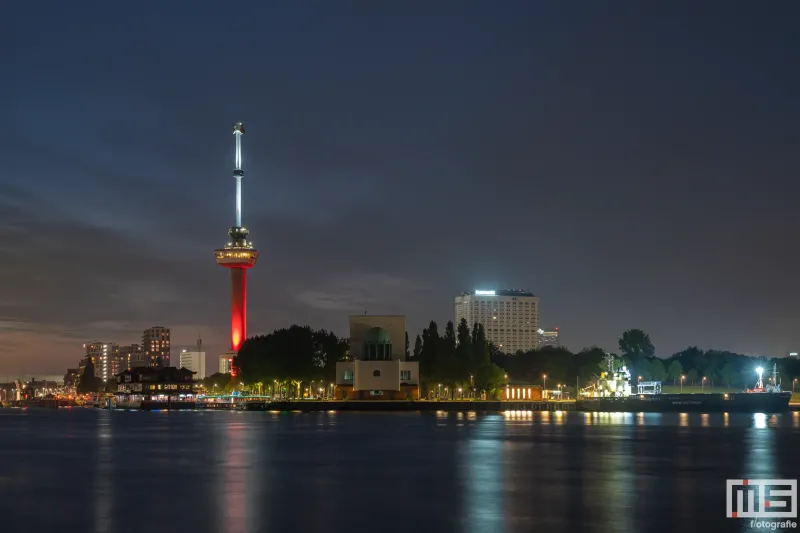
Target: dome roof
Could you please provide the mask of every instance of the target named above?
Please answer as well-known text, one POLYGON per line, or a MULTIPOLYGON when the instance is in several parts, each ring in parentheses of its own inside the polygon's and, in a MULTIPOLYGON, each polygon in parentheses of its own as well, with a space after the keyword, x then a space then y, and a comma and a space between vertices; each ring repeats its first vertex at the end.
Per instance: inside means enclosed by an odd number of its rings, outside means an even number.
POLYGON ((366 334, 364 338, 364 343, 375 344, 383 344, 391 342, 390 338, 387 332, 383 329, 379 327, 372 327, 366 334))

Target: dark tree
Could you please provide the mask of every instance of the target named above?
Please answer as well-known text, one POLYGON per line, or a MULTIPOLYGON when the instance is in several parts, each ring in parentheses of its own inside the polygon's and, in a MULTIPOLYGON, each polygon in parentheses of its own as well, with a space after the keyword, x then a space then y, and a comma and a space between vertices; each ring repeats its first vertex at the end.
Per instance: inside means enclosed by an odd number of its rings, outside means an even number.
POLYGON ((678 360, 673 360, 669 365, 667 369, 668 377, 673 380, 673 384, 674 383, 681 379, 684 370, 681 364, 678 360))
POLYGON ((465 319, 463 317, 458 325, 457 334, 457 341, 456 356, 460 365, 469 368, 473 366, 474 356, 472 342, 472 335, 469 327, 465 319))
POLYGON ((605 370, 605 351, 597 346, 593 346, 584 349, 575 356, 578 378, 581 383, 587 383, 595 377, 600 371, 605 370))
POLYGON ((422 340, 420 335, 418 334, 416 337, 413 353, 413 360, 415 361, 419 361, 422 351, 422 340))
POLYGON ((649 375, 651 380, 658 381, 664 381, 668 378, 664 363, 660 359, 656 358, 649 359, 649 375))
POLYGON ((478 367, 474 376, 475 384, 475 388, 480 391, 486 391, 488 398, 497 398, 498 393, 505 382, 505 371, 496 364, 485 364, 478 367))
POLYGON ((650 339, 649 335, 640 329, 631 329, 624 332, 619 340, 619 346, 620 352, 628 367, 635 371, 643 369, 644 363, 655 355, 655 349, 650 339))
POLYGON ((445 333, 443 337, 443 352, 446 356, 455 355, 456 343, 456 336, 453 321, 448 321, 446 326, 445 333))
POLYGON ((437 363, 441 340, 436 322, 431 321, 428 328, 424 329, 422 335, 422 343, 420 359, 420 373, 423 379, 429 385, 437 381, 437 363))
POLYGON ((726 386, 730 387, 733 384, 737 374, 735 366, 731 362, 727 362, 721 369, 720 374, 720 378, 726 386))
POLYGON ((91 358, 87 357, 85 365, 77 387, 77 392, 81 394, 94 393, 101 391, 103 387, 103 381, 95 376, 95 368, 91 358))
POLYGON ((235 360, 241 382, 252 385, 258 383, 265 385, 292 382, 296 385, 310 381, 332 381, 335 377, 335 363, 347 358, 348 348, 347 341, 339 338, 331 332, 293 325, 289 328, 277 330, 266 336, 254 337, 246 340, 235 360))
POLYGON ((492 345, 487 341, 485 331, 483 325, 478 323, 473 326, 472 335, 473 360, 476 367, 488 364, 489 365, 492 351, 492 345))
POLYGON ((215 390, 220 392, 226 390, 231 381, 231 375, 217 372, 203 379, 201 382, 206 391, 213 393, 215 390))

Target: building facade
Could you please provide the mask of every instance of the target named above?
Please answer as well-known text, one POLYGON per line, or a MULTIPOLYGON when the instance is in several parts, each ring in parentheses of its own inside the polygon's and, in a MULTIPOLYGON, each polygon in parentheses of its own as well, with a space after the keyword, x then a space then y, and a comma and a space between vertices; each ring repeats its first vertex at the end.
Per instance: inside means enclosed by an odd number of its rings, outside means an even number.
POLYGON ((111 379, 120 372, 127 369, 123 367, 119 352, 119 346, 115 343, 108 343, 96 341, 84 344, 86 360, 91 360, 94 366, 94 373, 96 377, 105 381, 111 379))
POLYGON ((172 367, 158 368, 144 367, 130 369, 116 375, 117 389, 116 395, 118 403, 126 405, 132 402, 153 401, 189 401, 194 399, 195 393, 193 379, 193 373, 187 369, 180 369, 172 367))
POLYGON ((219 356, 219 373, 226 374, 232 374, 233 366, 233 360, 237 352, 229 351, 219 356))
POLYGON ((560 347, 559 338, 559 331, 557 327, 552 329, 538 329, 539 341, 539 349, 547 347, 557 348, 560 347))
POLYGON ((204 379, 206 376, 206 352, 181 350, 180 354, 178 368, 184 368, 194 372, 195 379, 204 379))
POLYGON ((463 317, 471 328, 476 323, 483 324, 487 340, 493 343, 501 352, 512 354, 518 351, 528 351, 537 349, 539 345, 539 298, 527 291, 521 290, 475 290, 455 297, 455 323, 457 327, 463 317))
POLYGON ((80 368, 75 368, 73 369, 68 369, 64 376, 64 388, 74 392, 77 387, 82 373, 80 368))
MULTIPOLYGON (((143 360, 143 354, 141 346, 137 344, 132 344, 128 345, 119 346, 119 354, 121 362, 121 367, 120 372, 130 369, 135 362, 137 363, 143 360)), ((138 366, 147 366, 139 364, 138 366)))
POLYGON ((159 368, 170 367, 170 329, 165 327, 155 326, 144 330, 142 337, 142 346, 143 360, 147 362, 150 367, 159 368))
POLYGON ((336 378, 335 397, 339 399, 360 400, 419 400, 419 363, 406 361, 405 341, 406 325, 404 316, 377 316, 357 315, 350 317, 350 361, 336 363, 336 378))
POLYGON ((502 401, 543 401, 543 388, 540 386, 525 384, 507 384, 500 390, 499 399, 502 401))

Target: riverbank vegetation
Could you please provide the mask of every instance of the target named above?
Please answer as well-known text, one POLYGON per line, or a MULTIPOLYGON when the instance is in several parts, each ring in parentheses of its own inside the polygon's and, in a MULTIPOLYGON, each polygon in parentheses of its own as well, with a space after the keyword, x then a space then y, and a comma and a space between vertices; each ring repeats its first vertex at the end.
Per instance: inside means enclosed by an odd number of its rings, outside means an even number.
MULTIPOLYGON (((565 348, 547 347, 534 351, 505 354, 489 342, 481 324, 468 325, 463 319, 458 326, 449 321, 441 332, 437 323, 432 321, 411 343, 406 334, 405 347, 408 360, 419 362, 423 395, 429 390, 448 390, 447 397, 456 397, 459 388, 477 397, 483 392, 493 398, 505 383, 546 385, 548 389, 563 388, 574 392, 576 386, 583 386, 605 368, 605 350, 594 345, 573 353, 565 348)), ((752 357, 727 351, 690 347, 666 357, 659 356, 647 332, 632 328, 621 335, 615 353, 631 371, 633 381, 662 381, 666 392, 686 392, 741 390, 754 387, 757 377, 754 368, 763 366, 765 379, 770 375, 773 363, 777 364, 784 390, 790 390, 800 377, 800 359, 752 357)), ((349 360, 349 341, 330 332, 295 325, 269 334, 247 339, 235 361, 238 370, 237 383, 230 383, 228 389, 242 385, 259 388, 263 392, 280 392, 279 385, 289 391, 317 391, 317 387, 326 387, 335 382, 335 362, 349 360)), ((218 376, 214 384, 221 386, 218 376)))

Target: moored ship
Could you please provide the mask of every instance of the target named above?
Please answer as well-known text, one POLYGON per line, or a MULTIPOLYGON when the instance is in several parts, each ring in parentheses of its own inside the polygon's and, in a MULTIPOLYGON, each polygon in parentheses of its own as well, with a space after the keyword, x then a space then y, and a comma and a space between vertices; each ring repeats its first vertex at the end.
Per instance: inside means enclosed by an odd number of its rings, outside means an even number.
POLYGON ((707 393, 661 394, 660 382, 647 382, 638 384, 638 395, 631 392, 630 373, 625 366, 618 367, 615 358, 610 355, 606 358, 609 369, 581 392, 581 398, 577 402, 577 410, 602 412, 726 412, 778 413, 787 411, 791 397, 791 392, 782 392, 779 384, 776 367, 774 367, 771 383, 765 386, 762 379, 763 369, 757 369, 759 379, 756 388, 739 393, 707 393))

